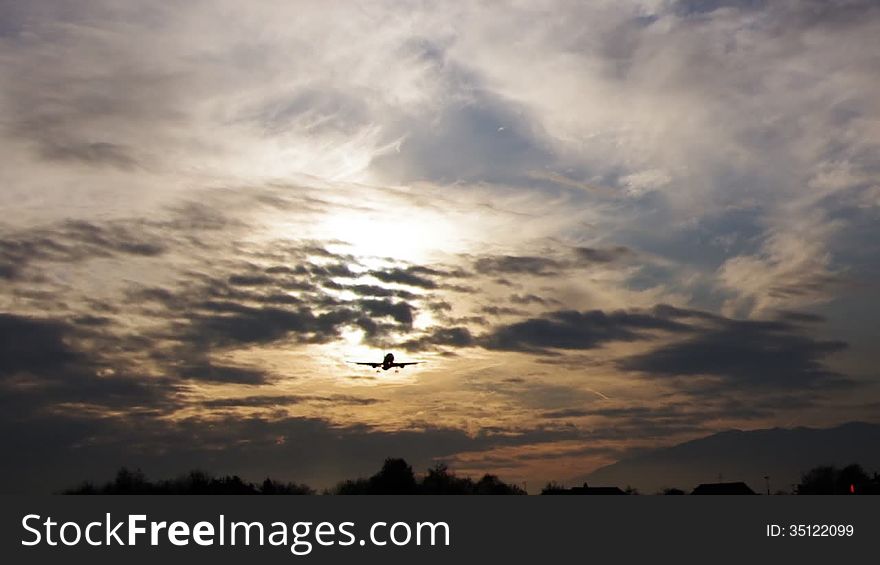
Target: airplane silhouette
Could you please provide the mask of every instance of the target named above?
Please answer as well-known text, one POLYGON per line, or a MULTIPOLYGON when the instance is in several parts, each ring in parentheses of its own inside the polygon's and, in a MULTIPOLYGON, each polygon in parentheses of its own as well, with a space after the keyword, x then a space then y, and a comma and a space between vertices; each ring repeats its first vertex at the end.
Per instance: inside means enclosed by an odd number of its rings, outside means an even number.
POLYGON ((386 371, 392 368, 404 368, 405 366, 417 364, 420 362, 395 362, 393 353, 387 353, 382 362, 360 362, 348 361, 351 363, 361 365, 369 366, 375 369, 381 369, 386 371))

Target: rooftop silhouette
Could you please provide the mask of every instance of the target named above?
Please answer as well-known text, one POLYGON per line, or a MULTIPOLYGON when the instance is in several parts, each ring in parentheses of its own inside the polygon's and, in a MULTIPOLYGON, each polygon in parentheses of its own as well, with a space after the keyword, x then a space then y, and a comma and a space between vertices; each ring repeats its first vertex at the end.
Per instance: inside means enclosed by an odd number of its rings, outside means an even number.
POLYGON ((696 495, 752 495, 756 494, 750 487, 743 482, 740 481, 736 482, 703 483, 699 485, 693 490, 691 494, 696 495))

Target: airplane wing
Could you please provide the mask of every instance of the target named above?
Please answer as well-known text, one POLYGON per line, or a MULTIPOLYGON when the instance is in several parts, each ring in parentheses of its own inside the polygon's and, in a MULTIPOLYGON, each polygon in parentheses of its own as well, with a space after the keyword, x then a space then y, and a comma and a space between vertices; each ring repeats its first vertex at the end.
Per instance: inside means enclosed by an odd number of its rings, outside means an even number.
POLYGON ((392 367, 404 367, 408 365, 413 365, 421 363, 419 362, 404 362, 398 363, 396 362, 391 364, 392 367))
POLYGON ((368 362, 353 362, 349 361, 349 363, 360 365, 369 366, 373 368, 377 368, 382 366, 382 363, 368 362))

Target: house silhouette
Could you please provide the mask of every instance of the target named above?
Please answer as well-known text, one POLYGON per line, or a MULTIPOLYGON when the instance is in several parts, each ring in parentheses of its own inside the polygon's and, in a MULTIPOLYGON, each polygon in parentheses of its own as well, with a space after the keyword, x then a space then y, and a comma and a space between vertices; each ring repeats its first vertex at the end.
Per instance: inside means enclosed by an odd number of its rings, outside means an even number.
POLYGON ((696 495, 752 495, 757 494, 747 485, 741 481, 738 482, 704 483, 699 485, 693 490, 691 494, 696 495))
POLYGON ((867 482, 859 486, 857 486, 852 490, 856 491, 852 494, 869 494, 876 495, 880 494, 880 475, 875 472, 872 479, 867 482))
POLYGON ((554 489, 545 491, 544 494, 580 495, 626 495, 626 492, 617 487, 590 487, 586 482, 580 487, 573 487, 569 489, 554 489))

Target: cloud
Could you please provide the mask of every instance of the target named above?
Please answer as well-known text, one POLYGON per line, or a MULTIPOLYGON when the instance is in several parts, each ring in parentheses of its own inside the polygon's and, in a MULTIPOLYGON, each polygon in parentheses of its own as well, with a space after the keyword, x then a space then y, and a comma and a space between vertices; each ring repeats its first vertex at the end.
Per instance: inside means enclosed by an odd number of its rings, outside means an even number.
POLYGON ((729 386, 767 388, 818 388, 850 384, 846 378, 824 366, 823 361, 832 355, 844 351, 848 345, 841 341, 818 340, 802 334, 799 327, 790 322, 737 320, 723 319, 682 341, 659 347, 647 353, 624 359, 618 364, 622 369, 640 371, 652 376, 669 378, 709 376, 718 378, 729 386))
POLYGON ((836 227, 834 223, 827 223, 824 218, 804 216, 785 230, 776 229, 767 234, 765 240, 757 253, 732 257, 725 261, 718 271, 721 284, 733 295, 725 305, 728 312, 760 313, 768 309, 802 308, 808 305, 827 301, 844 281, 843 273, 836 271, 832 265, 826 242, 836 227))
POLYGON ((278 408, 305 402, 333 405, 344 405, 365 406, 375 404, 382 401, 377 399, 342 395, 322 396, 310 395, 259 395, 243 397, 214 399, 205 401, 203 405, 209 408, 236 408, 243 407, 266 408, 278 408))
POLYGON ((82 356, 65 343, 64 339, 71 329, 63 323, 53 320, 40 320, 5 313, 0 315, 0 332, 4 336, 1 342, 3 363, 0 372, 6 378, 22 372, 34 372, 40 374, 48 374, 53 371, 65 369, 83 362, 82 356))
POLYGON ((425 289, 436 289, 438 285, 435 281, 423 275, 431 275, 436 273, 432 271, 426 272, 417 269, 409 268, 393 268, 391 269, 371 272, 372 276, 383 282, 400 284, 425 289))
POLYGON ((532 256, 508 256, 485 257, 478 259, 474 265, 476 271, 483 274, 510 274, 546 276, 552 276, 562 267, 561 263, 551 258, 532 256))
POLYGON ((40 149, 41 156, 47 160, 68 161, 73 161, 95 166, 109 166, 124 169, 132 169, 138 165, 137 160, 129 154, 129 150, 125 147, 118 144, 106 142, 77 143, 64 145, 45 141, 40 149))
POLYGON ((406 132, 396 151, 379 156, 373 164, 379 173, 395 182, 421 180, 429 180, 442 183, 465 181, 503 182, 525 177, 530 171, 551 162, 552 158, 519 107, 495 93, 479 88, 481 81, 479 76, 466 71, 447 58, 444 64, 444 87, 469 93, 466 100, 453 102, 441 108, 429 123, 419 118, 412 121, 404 120, 400 127, 406 132))
POLYGON ((70 342, 84 342, 91 336, 60 320, 45 318, 36 318, 3 313, 0 318, 0 357, 4 360, 0 369, 0 387, 3 391, 3 407, 10 417, 22 417, 27 414, 59 411, 66 405, 78 405, 94 407, 99 411, 122 409, 166 409, 176 404, 177 388, 170 378, 147 377, 128 366, 103 360, 92 351, 74 346, 70 342))
POLYGON ((549 299, 538 296, 534 294, 528 294, 522 295, 517 294, 509 296, 509 300, 511 303, 523 305, 535 304, 546 305, 552 303, 559 303, 554 299, 549 299))
POLYGON ((204 362, 200 364, 195 364, 191 363, 180 369, 178 373, 183 379, 191 379, 201 381, 221 383, 232 383, 252 385, 264 384, 268 382, 267 376, 265 372, 261 370, 238 367, 218 365, 208 362, 204 362))
POLYGON ((567 409, 562 409, 545 412, 541 414, 541 418, 556 419, 578 418, 591 415, 593 413, 589 410, 578 408, 565 408, 567 409))
POLYGON ((575 246, 569 249, 563 249, 564 253, 554 252, 539 256, 535 255, 491 255, 478 258, 474 263, 474 271, 484 275, 528 275, 546 277, 556 276, 574 270, 607 264, 633 256, 633 251, 626 246, 619 246, 603 248, 575 246))
POLYGON ((676 321, 648 313, 617 311, 608 313, 598 310, 584 312, 572 311, 558 311, 549 313, 543 316, 496 327, 487 335, 481 337, 481 344, 488 349, 537 353, 546 353, 555 349, 570 350, 592 349, 612 341, 635 341, 649 338, 649 332, 656 331, 678 332, 687 331, 689 327, 676 321))
POLYGON ((470 347, 476 345, 477 341, 468 328, 464 327, 452 327, 448 328, 435 328, 418 338, 405 341, 399 345, 408 351, 421 351, 433 349, 443 346, 450 346, 456 348, 470 347))
POLYGON ((609 263, 622 258, 632 257, 633 251, 627 247, 623 246, 616 247, 603 249, 602 248, 582 247, 576 247, 574 251, 577 257, 585 263, 609 263))
POLYGON ((417 297, 414 293, 399 289, 388 288, 376 285, 360 284, 354 285, 342 285, 341 288, 352 292, 358 295, 368 297, 390 298, 394 297, 405 300, 411 300, 417 297))
POLYGON ((291 310, 273 307, 255 308, 227 303, 226 308, 233 311, 223 315, 197 315, 191 318, 190 338, 196 342, 216 346, 224 346, 275 342, 294 334, 302 342, 320 343, 328 341, 339 335, 339 327, 357 320, 357 313, 349 309, 317 314, 306 308, 291 310))
POLYGON ((403 326, 408 327, 412 326, 414 309, 410 304, 401 301, 395 302, 388 300, 365 299, 358 302, 362 310, 372 317, 389 317, 393 319, 403 326))
POLYGON ((145 222, 111 222, 103 224, 81 221, 66 221, 59 224, 43 228, 34 228, 7 234, 0 243, 0 277, 12 280, 28 276, 28 267, 33 263, 68 263, 85 261, 89 259, 125 255, 148 258, 160 256, 167 251, 165 243, 159 236, 149 232, 145 222))

